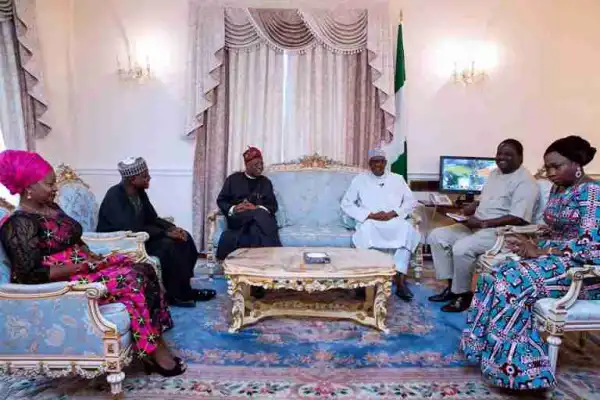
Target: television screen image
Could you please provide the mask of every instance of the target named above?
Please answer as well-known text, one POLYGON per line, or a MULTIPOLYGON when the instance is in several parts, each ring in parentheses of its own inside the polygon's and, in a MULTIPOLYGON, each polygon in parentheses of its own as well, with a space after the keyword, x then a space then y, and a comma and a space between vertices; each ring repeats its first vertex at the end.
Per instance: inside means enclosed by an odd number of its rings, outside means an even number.
POLYGON ((480 193, 491 171, 497 168, 494 158, 455 157, 450 157, 442 156, 440 159, 440 191, 452 193, 480 193))

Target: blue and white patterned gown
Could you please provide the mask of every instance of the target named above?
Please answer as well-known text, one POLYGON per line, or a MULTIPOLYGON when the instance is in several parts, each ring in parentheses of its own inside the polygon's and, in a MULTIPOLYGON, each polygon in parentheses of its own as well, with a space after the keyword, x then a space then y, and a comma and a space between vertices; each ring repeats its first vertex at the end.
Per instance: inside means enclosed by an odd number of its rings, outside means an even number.
MULTIPOLYGON (((479 278, 475 295, 467 316, 468 327, 463 332, 460 346, 467 358, 479 363, 484 377, 493 385, 516 390, 550 388, 555 386, 555 377, 551 370, 546 344, 533 324, 532 307, 538 299, 548 297, 555 298, 562 297, 568 290, 570 283, 567 272, 570 268, 590 264, 600 264, 600 183, 587 182, 565 189, 553 188, 544 215, 545 221, 552 230, 550 235, 539 242, 540 248, 560 249, 564 256, 551 255, 502 263, 494 274, 482 274, 479 278)), ((579 298, 600 299, 600 282, 587 282, 579 298)))

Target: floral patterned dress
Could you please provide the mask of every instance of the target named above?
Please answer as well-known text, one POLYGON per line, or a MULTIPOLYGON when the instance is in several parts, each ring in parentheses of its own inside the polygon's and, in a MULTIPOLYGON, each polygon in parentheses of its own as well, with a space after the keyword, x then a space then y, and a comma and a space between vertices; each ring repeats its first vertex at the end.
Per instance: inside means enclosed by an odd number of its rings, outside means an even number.
POLYGON ((118 302, 124 304, 131 318, 131 328, 135 351, 140 358, 149 355, 156 349, 158 339, 164 330, 172 327, 173 323, 154 269, 150 264, 137 264, 125 255, 113 255, 101 257, 92 253, 81 240, 82 228, 78 222, 68 216, 56 206, 58 212, 53 218, 17 210, 0 228, 0 239, 12 264, 11 281, 15 283, 30 284, 46 283, 50 281, 50 271, 67 265, 87 263, 89 267, 89 272, 70 276, 70 280, 82 283, 101 282, 107 287, 107 294, 99 302, 103 304, 118 302))
MULTIPOLYGON (((553 187, 544 215, 545 222, 552 229, 550 237, 540 241, 539 247, 558 249, 564 252, 562 256, 552 255, 503 263, 493 275, 485 274, 479 277, 476 292, 467 317, 468 326, 462 334, 461 347, 468 359, 479 362, 483 375, 494 385, 511 389, 541 389, 554 387, 556 383, 547 352, 547 345, 541 338, 533 323, 532 308, 537 299, 548 297, 555 298, 562 297, 568 290, 570 283, 567 272, 570 268, 590 264, 600 265, 600 183, 589 182, 562 190, 553 187)), ((595 280, 584 285, 580 298, 600 299, 600 284, 595 280)))

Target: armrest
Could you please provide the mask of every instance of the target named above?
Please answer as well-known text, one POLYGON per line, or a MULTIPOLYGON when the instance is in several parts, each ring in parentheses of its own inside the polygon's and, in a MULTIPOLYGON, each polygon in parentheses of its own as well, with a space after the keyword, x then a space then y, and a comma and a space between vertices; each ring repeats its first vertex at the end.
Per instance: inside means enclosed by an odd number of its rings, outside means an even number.
POLYGON ((422 222, 422 218, 419 213, 415 210, 408 216, 408 218, 414 227, 418 228, 421 222, 422 222))
POLYGON ((106 286, 100 283, 94 283, 82 285, 77 282, 55 282, 46 284, 34 285, 8 284, 0 285, 0 320, 4 320, 0 327, 0 335, 3 339, 3 345, 8 345, 13 354, 21 353, 26 354, 31 353, 30 344, 38 341, 45 352, 52 348, 60 352, 60 348, 73 346, 76 342, 81 349, 89 347, 88 351, 93 351, 100 355, 104 353, 103 339, 110 336, 118 340, 119 332, 116 325, 105 318, 100 311, 98 300, 106 294, 106 286), (29 328, 25 330, 19 330, 22 322, 26 320, 29 328))
POLYGON ((535 235, 539 233, 543 225, 529 224, 531 225, 517 226, 509 226, 498 228, 498 234, 508 235, 512 234, 531 235, 535 235))
MULTIPOLYGON (((207 215, 208 231, 206 237, 207 258, 212 262, 216 261, 215 260, 215 250, 213 244, 213 240, 215 233, 217 230, 217 225, 219 220, 227 221, 225 217, 220 210, 214 210, 207 215)), ((221 223, 226 224, 226 221, 221 223)))
POLYGON ((600 278, 600 266, 596 265, 585 265, 582 267, 574 267, 568 270, 568 275, 571 279, 571 284, 566 294, 555 302, 553 306, 553 312, 563 312, 573 306, 576 301, 577 300, 583 285, 583 280, 587 278, 600 278))
POLYGON ((512 226, 500 227, 496 229, 497 234, 497 238, 495 243, 493 247, 489 250, 485 252, 485 257, 492 257, 502 252, 504 248, 505 244, 505 240, 507 236, 514 235, 527 235, 534 236, 540 232, 541 226, 539 225, 526 225, 524 226, 512 226))
POLYGON ((99 233, 87 232, 83 234, 82 239, 91 250, 98 254, 105 255, 115 251, 121 253, 130 254, 135 257, 137 262, 148 262, 150 259, 145 247, 145 242, 149 239, 149 235, 145 232, 119 231, 121 232, 99 233))
POLYGON ((70 286, 73 282, 64 281, 60 282, 55 282, 43 284, 2 284, 0 286, 0 298, 9 297, 13 295, 20 295, 18 294, 30 295, 34 294, 44 296, 50 296, 59 295, 68 291, 70 286))

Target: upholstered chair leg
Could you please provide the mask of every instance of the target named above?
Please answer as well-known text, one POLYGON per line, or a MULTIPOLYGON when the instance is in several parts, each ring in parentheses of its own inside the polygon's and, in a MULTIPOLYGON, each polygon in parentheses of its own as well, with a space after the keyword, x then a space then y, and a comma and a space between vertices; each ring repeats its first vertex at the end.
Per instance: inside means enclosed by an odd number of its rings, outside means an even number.
POLYGON ((116 398, 120 396, 122 392, 122 382, 123 382, 125 378, 125 374, 122 372, 118 372, 116 373, 112 373, 108 375, 107 376, 107 380, 110 385, 111 389, 111 394, 116 398))
POLYGON ((561 337, 552 335, 547 336, 547 340, 549 347, 549 357, 553 373, 556 373, 557 361, 559 348, 562 342, 561 337))

